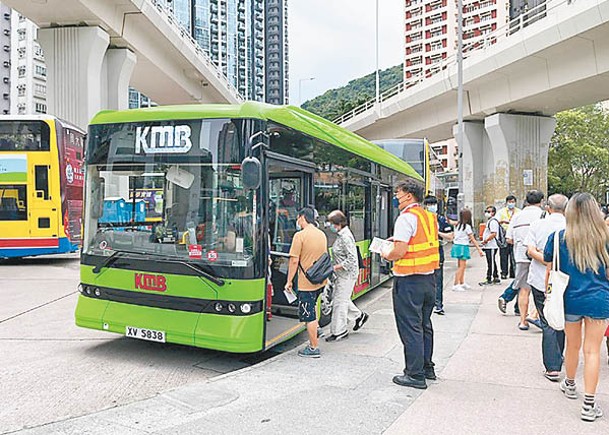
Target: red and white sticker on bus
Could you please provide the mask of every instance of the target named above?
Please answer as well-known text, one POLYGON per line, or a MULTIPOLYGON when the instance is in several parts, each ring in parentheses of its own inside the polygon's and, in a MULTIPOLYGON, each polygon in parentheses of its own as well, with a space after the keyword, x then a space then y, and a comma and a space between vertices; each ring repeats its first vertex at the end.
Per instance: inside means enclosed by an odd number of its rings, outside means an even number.
POLYGON ((192 259, 201 259, 202 257, 202 246, 197 244, 189 244, 188 247, 189 258, 192 259))
POLYGON ((208 261, 213 262, 217 261, 218 257, 218 255, 217 251, 213 250, 209 250, 211 251, 208 251, 206 257, 208 261))

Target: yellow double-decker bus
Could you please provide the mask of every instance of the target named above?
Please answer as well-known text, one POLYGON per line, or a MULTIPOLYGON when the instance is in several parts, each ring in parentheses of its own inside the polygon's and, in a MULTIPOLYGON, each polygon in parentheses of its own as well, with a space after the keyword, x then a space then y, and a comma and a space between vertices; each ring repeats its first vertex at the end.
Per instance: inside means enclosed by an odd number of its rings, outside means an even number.
POLYGON ((48 115, 25 115, 21 116, 0 116, 0 258, 19 257, 70 252, 78 250, 81 240, 81 223, 84 175, 82 166, 84 155, 84 132, 72 125, 48 115))

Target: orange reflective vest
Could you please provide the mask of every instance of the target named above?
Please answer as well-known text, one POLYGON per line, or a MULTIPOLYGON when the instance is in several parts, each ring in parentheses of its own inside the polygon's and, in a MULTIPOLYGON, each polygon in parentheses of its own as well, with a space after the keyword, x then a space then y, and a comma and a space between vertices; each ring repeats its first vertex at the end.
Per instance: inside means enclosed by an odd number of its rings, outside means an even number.
POLYGON ((407 251, 402 258, 394 262, 393 273, 400 275, 427 274, 439 268, 439 246, 437 222, 435 216, 421 207, 417 205, 406 210, 404 213, 413 213, 417 218, 417 228, 415 234, 409 239, 407 251))

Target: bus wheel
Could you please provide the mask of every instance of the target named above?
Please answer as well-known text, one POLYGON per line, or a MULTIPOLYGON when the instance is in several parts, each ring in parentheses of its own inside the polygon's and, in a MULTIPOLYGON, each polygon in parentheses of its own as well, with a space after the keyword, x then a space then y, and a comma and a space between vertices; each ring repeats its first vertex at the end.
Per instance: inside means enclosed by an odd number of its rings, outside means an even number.
POLYGON ((322 328, 330 324, 331 320, 333 305, 333 287, 332 283, 328 283, 324 289, 321 295, 320 312, 320 317, 319 324, 322 328))

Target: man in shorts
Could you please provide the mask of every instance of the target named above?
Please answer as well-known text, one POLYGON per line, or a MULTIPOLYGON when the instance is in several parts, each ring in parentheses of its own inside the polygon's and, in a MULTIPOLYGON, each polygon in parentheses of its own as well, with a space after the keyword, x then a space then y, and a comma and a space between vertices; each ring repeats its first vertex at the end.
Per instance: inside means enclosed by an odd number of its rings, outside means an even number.
POLYGON ((318 345, 318 321, 316 317, 316 310, 317 300, 327 281, 320 284, 314 284, 307 280, 304 271, 309 269, 327 250, 327 236, 316 226, 315 211, 312 207, 306 207, 298 211, 296 225, 299 230, 294 236, 289 253, 290 257, 287 280, 284 290, 293 291, 293 279, 298 271, 298 312, 300 321, 306 323, 310 344, 298 352, 299 357, 320 358, 320 352, 318 345))
POLYGON ((506 237, 508 242, 512 241, 514 248, 514 257, 516 264, 515 279, 512 285, 513 289, 519 289, 518 300, 520 315, 520 321, 517 327, 521 330, 529 330, 529 323, 527 319, 530 293, 530 285, 527 283, 528 279, 530 264, 530 260, 527 255, 527 246, 524 244, 530 230, 530 225, 541 218, 543 211, 541 207, 541 203, 544 197, 543 193, 537 190, 531 190, 526 195, 526 201, 528 205, 518 214, 514 216, 509 225, 506 237))

